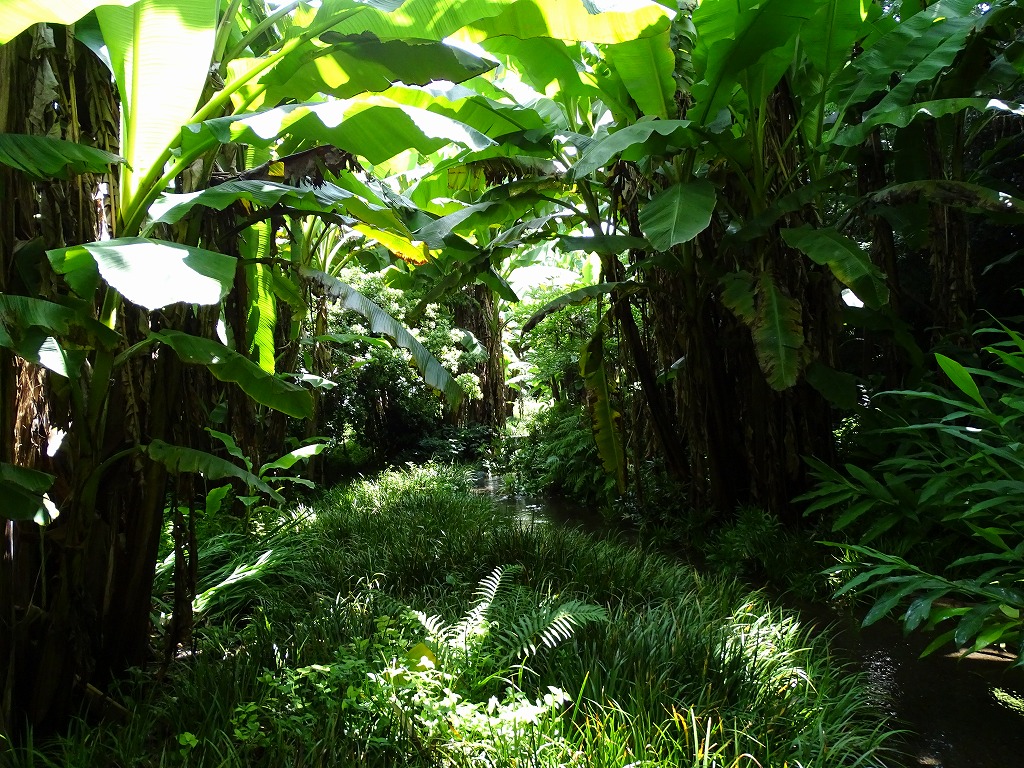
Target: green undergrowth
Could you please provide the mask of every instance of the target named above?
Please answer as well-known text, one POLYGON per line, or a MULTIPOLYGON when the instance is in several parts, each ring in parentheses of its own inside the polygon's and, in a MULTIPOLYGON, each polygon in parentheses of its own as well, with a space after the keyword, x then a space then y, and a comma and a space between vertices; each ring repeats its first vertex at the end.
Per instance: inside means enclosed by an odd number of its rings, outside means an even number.
POLYGON ((860 678, 830 654, 825 636, 811 634, 795 618, 731 580, 708 579, 653 552, 549 525, 532 527, 496 511, 489 500, 474 493, 467 471, 431 465, 356 483, 266 526, 268 534, 210 539, 208 564, 200 552, 203 589, 195 652, 182 653, 161 678, 142 672, 111 694, 107 717, 83 716, 63 739, 15 754, 14 768, 33 766, 515 766, 703 766, 818 767, 886 765, 891 733, 860 678), (129 715, 109 717, 122 706, 129 715))

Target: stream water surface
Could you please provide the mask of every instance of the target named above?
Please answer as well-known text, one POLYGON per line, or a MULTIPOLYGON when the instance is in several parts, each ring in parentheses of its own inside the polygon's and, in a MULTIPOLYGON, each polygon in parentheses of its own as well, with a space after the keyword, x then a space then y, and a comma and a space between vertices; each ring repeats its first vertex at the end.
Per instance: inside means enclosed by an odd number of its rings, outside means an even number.
MULTIPOLYGON (((887 620, 862 629, 859 618, 826 605, 793 605, 805 621, 817 627, 829 627, 835 652, 867 673, 871 693, 892 718, 894 727, 906 730, 902 747, 908 756, 900 768, 1024 768, 1024 670, 1012 667, 1014 656, 994 651, 960 657, 955 654, 936 654, 918 658, 930 638, 917 634, 905 637, 899 624, 887 620)), ((595 533, 607 533, 612 529, 607 521, 595 511, 555 500, 503 495, 499 478, 481 472, 477 479, 478 490, 491 496, 506 512, 531 525, 573 525, 595 533)))

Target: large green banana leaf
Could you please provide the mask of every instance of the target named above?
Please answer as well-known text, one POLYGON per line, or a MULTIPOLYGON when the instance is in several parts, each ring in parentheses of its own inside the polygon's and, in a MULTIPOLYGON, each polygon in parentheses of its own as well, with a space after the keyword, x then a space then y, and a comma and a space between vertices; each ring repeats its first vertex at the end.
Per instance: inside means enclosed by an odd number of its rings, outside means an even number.
POLYGON ((21 296, 0 294, 0 345, 11 350, 26 361, 43 367, 65 378, 76 378, 87 353, 79 345, 84 343, 99 347, 112 348, 120 338, 119 334, 90 317, 71 308, 43 300, 21 296), (70 347, 66 342, 74 338, 79 344, 70 347))
POLYGON ((219 4, 208 0, 142 0, 131 7, 100 6, 96 13, 110 57, 121 100, 121 150, 129 164, 121 178, 121 191, 124 201, 134 200, 146 175, 160 170, 153 167, 195 112, 208 78, 215 39, 219 4))
POLYGON ((802 252, 817 264, 827 265, 838 280, 853 291, 869 308, 877 310, 888 302, 889 293, 884 274, 872 263, 868 254, 854 241, 831 228, 816 229, 808 227, 782 229, 781 234, 786 243, 802 252))
POLYGON ((349 285, 325 273, 303 267, 301 274, 317 284, 330 295, 340 300, 345 308, 355 311, 368 320, 371 332, 381 334, 393 340, 396 345, 410 352, 414 363, 420 371, 426 384, 444 394, 451 407, 456 408, 463 398, 463 392, 452 376, 437 360, 403 325, 377 305, 349 285))
POLYGON ((935 119, 969 109, 979 112, 995 112, 1024 117, 1024 104, 1017 102, 1007 102, 993 98, 954 98, 915 103, 885 112, 872 111, 863 121, 843 130, 832 142, 841 146, 855 146, 862 143, 879 125, 892 125, 898 128, 904 128, 918 118, 930 118, 935 119))
POLYGON ((181 150, 186 157, 194 157, 217 145, 236 142, 260 146, 272 146, 285 133, 298 140, 330 144, 365 158, 374 164, 382 163, 400 153, 411 149, 428 155, 451 143, 479 150, 494 143, 483 133, 447 117, 427 110, 399 104, 380 96, 367 96, 362 98, 307 104, 290 105, 239 117, 229 116, 187 126, 181 130, 181 150))
POLYGON ((508 4, 500 13, 468 24, 463 32, 474 41, 497 36, 509 35, 519 38, 544 37, 570 41, 613 44, 645 37, 657 36, 669 28, 673 14, 665 6, 650 0, 631 0, 627 2, 617 2, 606 0, 520 0, 508 4))
POLYGON ((670 118, 676 111, 674 100, 676 84, 673 74, 676 62, 670 39, 670 31, 667 26, 662 32, 654 36, 645 36, 608 46, 603 50, 606 58, 643 114, 664 119, 670 118))
POLYGON ((546 132, 549 126, 543 115, 533 108, 524 108, 518 105, 502 103, 477 92, 463 85, 443 86, 439 84, 425 87, 397 85, 382 94, 396 103, 428 110, 448 117, 472 128, 493 139, 528 131, 546 132))
POLYGON ((0 163, 14 168, 37 180, 64 179, 83 173, 105 173, 112 164, 124 163, 124 159, 117 155, 101 150, 72 142, 40 136, 17 134, 0 134, 0 163))
POLYGON ((439 40, 453 37, 475 41, 499 35, 510 35, 521 38, 544 37, 600 43, 615 43, 661 32, 669 26, 672 12, 652 0, 632 0, 627 3, 604 0, 408 0, 388 6, 379 4, 354 17, 346 17, 346 11, 353 6, 352 0, 326 0, 318 6, 296 14, 295 25, 298 29, 316 24, 331 24, 332 31, 344 35, 372 34, 382 40, 412 38, 439 40), (341 20, 335 24, 331 23, 335 16, 341 20))
POLYGON ((697 30, 697 45, 693 53, 693 61, 697 77, 702 78, 691 88, 695 103, 689 113, 698 125, 705 125, 715 120, 720 112, 729 106, 735 89, 744 83, 755 103, 763 102, 790 64, 797 35, 805 21, 817 11, 820 0, 804 0, 800 3, 789 0, 706 0, 693 12, 693 23, 697 30))
POLYGON ((123 238, 51 250, 46 253, 56 273, 64 275, 71 287, 84 298, 92 298, 99 275, 128 300, 151 311, 179 302, 206 305, 218 304, 232 287, 237 261, 233 257, 190 246, 143 238, 123 238))
POLYGON ((4 0, 0 12, 3 23, 0 27, 0 45, 8 42, 31 25, 44 22, 68 25, 73 23, 100 5, 108 5, 131 6, 139 0, 48 0, 44 3, 37 0, 4 0))
POLYGON ((796 300, 786 295, 775 283, 771 275, 764 272, 758 283, 756 312, 752 332, 757 357, 761 368, 770 386, 778 391, 796 385, 801 369, 801 353, 804 342, 801 304, 796 300))
POLYGON ((580 366, 585 383, 595 442, 605 470, 615 478, 617 488, 620 493, 625 491, 626 469, 624 452, 620 434, 621 414, 614 409, 604 359, 604 329, 608 320, 604 320, 599 326, 597 331, 584 348, 581 355, 580 366))
POLYGON ((205 366, 219 380, 236 384, 253 400, 268 407, 296 418, 309 418, 312 413, 312 400, 308 391, 265 372, 255 363, 218 342, 172 330, 164 330, 151 335, 151 339, 165 344, 173 350, 183 362, 205 366))
POLYGON ((4 501, 0 506, 0 517, 15 520, 32 520, 41 525, 46 524, 58 516, 58 510, 46 494, 54 482, 54 476, 40 471, 5 463, 0 463, 0 492, 4 501))
POLYGON ((909 104, 922 84, 930 84, 940 72, 953 63, 973 29, 982 22, 982 15, 973 16, 975 4, 972 0, 941 0, 904 20, 854 60, 844 73, 834 100, 845 108, 868 101, 877 94, 888 90, 894 74, 899 73, 899 83, 872 108, 875 113, 884 113, 909 104))
POLYGON ((321 41, 331 43, 329 48, 309 46, 284 59, 259 80, 267 89, 264 99, 266 104, 279 104, 285 100, 303 102, 319 94, 330 94, 337 98, 349 98, 365 92, 383 92, 399 81, 408 85, 424 85, 436 81, 458 83, 493 69, 496 63, 486 61, 468 52, 437 41, 397 40, 380 41, 371 35, 349 36, 329 32, 319 37, 321 41))
POLYGON ((335 184, 327 183, 318 187, 296 187, 281 183, 261 180, 236 180, 190 194, 164 194, 149 208, 153 224, 178 222, 197 205, 220 211, 237 201, 244 201, 264 207, 280 205, 305 213, 340 213, 379 229, 409 235, 408 229, 394 210, 366 199, 335 184))
POLYGON ((205 452, 181 446, 172 445, 160 440, 153 440, 150 444, 142 447, 142 452, 152 460, 164 465, 172 473, 195 472, 210 480, 237 478, 244 482, 247 487, 258 489, 280 503, 284 503, 284 498, 263 480, 251 472, 229 461, 205 452))
POLYGON ((701 140, 701 135, 689 120, 658 120, 635 123, 595 141, 587 147, 571 170, 569 176, 573 179, 582 179, 597 170, 606 166, 618 155, 624 160, 640 160, 652 155, 663 154, 670 148, 697 147, 701 140))
POLYGON ((717 195, 714 186, 706 180, 700 179, 673 185, 659 193, 641 208, 639 215, 641 229, 656 251, 666 252, 673 246, 689 241, 709 226, 717 201, 717 195))

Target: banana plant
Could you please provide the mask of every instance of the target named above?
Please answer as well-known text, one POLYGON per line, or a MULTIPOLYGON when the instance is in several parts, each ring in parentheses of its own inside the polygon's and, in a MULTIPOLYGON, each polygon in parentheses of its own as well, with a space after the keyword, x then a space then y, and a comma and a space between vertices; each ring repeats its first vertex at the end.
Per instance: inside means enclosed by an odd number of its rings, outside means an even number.
MULTIPOLYGON (((4 480, 32 500, 49 492, 59 506, 58 532, 44 536, 45 578, 31 552, 12 543, 19 579, 0 583, 3 616, 20 616, 18 606, 31 605, 51 630, 44 632, 24 616, 0 644, 0 732, 26 717, 38 723, 68 713, 76 679, 101 685, 119 670, 145 658, 150 587, 164 504, 165 474, 215 471, 192 447, 173 446, 204 414, 180 408, 179 393, 194 369, 242 389, 261 406, 301 417, 311 410, 309 394, 284 380, 269 360, 271 303, 300 292, 281 287, 298 273, 246 267, 260 310, 251 336, 216 332, 226 304, 236 301, 242 251, 233 244, 206 240, 201 212, 221 206, 308 204, 316 195, 274 176, 275 164, 327 143, 375 167, 408 150, 429 154, 454 144, 473 151, 528 138, 529 126, 510 126, 479 100, 422 89, 436 79, 461 81, 489 70, 490 64, 445 40, 476 42, 516 38, 596 40, 612 44, 664 34, 671 13, 655 2, 636 2, 629 12, 592 13, 591 4, 575 0, 567 3, 409 0, 400 7, 388 0, 328 0, 314 7, 289 4, 275 10, 246 0, 224 4, 210 0, 144 0, 106 4, 68 0, 43 5, 15 0, 2 8, 4 41, 34 22, 75 23, 78 40, 105 56, 119 93, 121 138, 118 159, 55 143, 36 151, 35 167, 25 167, 26 142, 7 139, 0 147, 1 161, 35 173, 98 170, 97 163, 119 163, 111 177, 114 207, 108 222, 115 238, 98 243, 48 243, 50 266, 63 282, 57 295, 34 306, 9 304, 6 348, 64 377, 68 384, 53 383, 69 400, 75 439, 66 441, 71 477, 59 478, 60 498, 46 488, 49 478, 5 471, 4 480), (238 162, 239 143, 271 151, 266 179, 244 178, 264 164, 238 162), (215 191, 214 174, 226 170, 238 182, 267 181, 215 191), (293 80, 304 93, 302 103, 279 104, 293 80), (41 584, 42 592, 14 593, 19 584, 41 584), (408 84, 387 94, 389 84, 399 78, 408 84), (170 190, 196 198, 160 198, 170 190), (68 653, 67 636, 78 639, 68 653)), ((333 191, 332 212, 317 211, 392 235, 403 226, 366 196, 333 191)), ((269 227, 256 239, 273 244, 269 227)))

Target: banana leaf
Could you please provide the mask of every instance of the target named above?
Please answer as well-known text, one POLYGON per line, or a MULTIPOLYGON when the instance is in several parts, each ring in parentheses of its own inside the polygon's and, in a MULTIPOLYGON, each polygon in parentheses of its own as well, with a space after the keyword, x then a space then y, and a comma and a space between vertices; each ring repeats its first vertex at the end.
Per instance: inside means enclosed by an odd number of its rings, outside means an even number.
POLYGON ((166 344, 186 363, 203 365, 219 380, 236 384, 256 402, 296 418, 310 418, 313 408, 312 399, 309 392, 304 389, 265 372, 255 363, 216 341, 194 336, 173 330, 164 330, 151 335, 151 339, 166 344))
POLYGON ((764 273, 758 282, 756 315, 752 331, 757 356, 761 369, 772 389, 783 390, 795 385, 799 377, 801 365, 800 355, 804 342, 800 302, 786 295, 776 284, 769 273, 764 273))
POLYGON ((410 352, 413 361, 421 373, 427 385, 443 393, 451 408, 457 408, 463 397, 463 391, 451 375, 441 364, 403 325, 377 305, 349 285, 323 272, 302 267, 301 274, 319 286, 331 296, 340 300, 344 307, 360 314, 369 321, 371 332, 387 336, 398 346, 410 352))
POLYGON ((124 163, 124 159, 117 155, 101 150, 72 142, 42 136, 0 133, 0 163, 16 169, 36 180, 65 179, 84 173, 105 173, 112 164, 124 163))
POLYGON ((644 286, 630 282, 611 282, 588 286, 568 292, 548 303, 532 315, 522 328, 521 335, 528 333, 548 316, 568 306, 580 306, 588 303, 595 298, 614 292, 620 295, 629 295, 644 289, 644 286))
POLYGON ((284 503, 284 497, 255 474, 229 461, 205 452, 181 446, 172 445, 160 440, 153 440, 149 445, 142 447, 142 452, 152 460, 164 465, 170 473, 195 472, 210 480, 233 478, 240 479, 249 487, 258 489, 279 503, 284 503))
POLYGON ((58 274, 64 275, 71 287, 84 298, 92 298, 99 276, 128 300, 149 310, 162 308, 178 302, 206 305, 217 305, 232 287, 237 260, 232 257, 203 249, 170 242, 143 238, 122 238, 46 251, 51 264, 58 274))
POLYGON ((625 492, 626 474, 625 456, 620 434, 621 414, 614 409, 611 399, 611 393, 604 361, 604 328, 607 322, 603 320, 597 331, 584 348, 581 357, 580 366, 587 392, 587 399, 595 441, 604 469, 615 478, 617 490, 621 493, 625 492))

